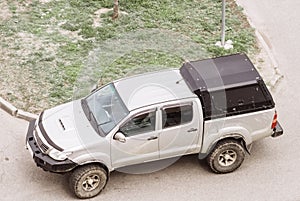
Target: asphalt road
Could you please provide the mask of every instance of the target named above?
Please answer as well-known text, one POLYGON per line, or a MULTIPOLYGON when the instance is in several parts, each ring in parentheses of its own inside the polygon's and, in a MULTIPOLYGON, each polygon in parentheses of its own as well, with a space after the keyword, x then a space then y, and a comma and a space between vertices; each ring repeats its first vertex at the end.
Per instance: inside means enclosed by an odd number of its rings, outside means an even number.
MULTIPOLYGON (((204 162, 197 162, 197 156, 190 156, 184 157, 168 168, 151 174, 133 175, 117 172, 113 172, 106 188, 100 195, 91 200, 121 201, 148 200, 170 200, 174 201, 189 200, 254 201, 270 200, 275 201, 300 201, 300 159, 299 155, 300 139, 297 129, 298 119, 300 112, 299 102, 300 98, 299 91, 299 80, 300 72, 298 64, 300 64, 300 41, 299 37, 300 33, 300 1, 294 0, 273 1, 269 0, 259 1, 238 0, 245 7, 255 25, 266 37, 279 64, 280 69, 285 77, 273 93, 277 104, 279 119, 285 130, 285 135, 277 139, 267 138, 254 144, 251 156, 247 157, 241 168, 231 174, 217 175, 210 172, 204 162)), ((0 123, 1 127, 0 136, 0 200, 77 200, 68 190, 67 176, 48 173, 35 166, 28 152, 24 149, 25 135, 27 127, 27 122, 13 118, 4 112, 0 110, 0 123)))

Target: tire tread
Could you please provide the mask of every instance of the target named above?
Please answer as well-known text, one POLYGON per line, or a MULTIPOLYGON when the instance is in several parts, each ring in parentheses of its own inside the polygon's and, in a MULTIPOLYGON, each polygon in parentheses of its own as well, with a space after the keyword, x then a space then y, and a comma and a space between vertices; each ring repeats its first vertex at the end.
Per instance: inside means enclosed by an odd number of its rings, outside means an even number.
MULTIPOLYGON (((69 186, 72 192, 73 193, 79 198, 89 198, 93 197, 97 195, 102 191, 106 184, 107 180, 107 172, 101 166, 94 164, 90 164, 92 165, 86 165, 78 168, 74 170, 70 176, 69 181, 69 186), (90 171, 94 171, 95 170, 100 171, 105 174, 105 179, 106 179, 104 187, 96 194, 95 195, 86 197, 87 196, 82 196, 80 192, 80 189, 78 189, 78 183, 82 176, 90 171)), ((101 179, 103 179, 102 177, 101 179)))
POLYGON ((245 150, 242 145, 238 141, 230 139, 225 140, 221 141, 220 141, 213 150, 208 156, 207 158, 207 162, 212 171, 219 174, 223 174, 232 172, 240 167, 242 163, 244 160, 245 154, 245 150), (236 160, 239 160, 237 165, 236 165, 231 168, 224 168, 227 170, 222 170, 215 166, 215 161, 217 156, 221 150, 225 148, 226 147, 232 147, 236 148, 239 159, 236 160))

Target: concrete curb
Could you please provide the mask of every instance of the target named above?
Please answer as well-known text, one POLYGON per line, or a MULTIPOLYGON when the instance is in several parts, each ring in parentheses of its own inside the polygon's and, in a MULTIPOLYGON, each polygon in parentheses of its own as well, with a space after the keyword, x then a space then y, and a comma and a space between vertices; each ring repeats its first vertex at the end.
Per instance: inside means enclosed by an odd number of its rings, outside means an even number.
POLYGON ((281 73, 278 67, 279 67, 278 63, 275 58, 272 52, 272 51, 262 35, 259 31, 253 24, 248 17, 249 24, 255 29, 255 32, 256 36, 260 43, 267 53, 268 56, 270 60, 272 65, 275 72, 275 74, 272 79, 269 83, 271 87, 271 89, 274 89, 280 81, 284 76, 281 73))
POLYGON ((38 116, 35 114, 34 114, 17 109, 17 108, 7 101, 0 97, 0 108, 1 108, 8 113, 13 116, 18 118, 23 119, 27 121, 31 121, 32 120, 37 119, 38 116))
POLYGON ((27 112, 22 110, 18 110, 16 116, 18 118, 23 119, 27 121, 30 121, 38 118, 38 115, 27 112))
POLYGON ((11 115, 14 116, 16 116, 18 109, 10 103, 5 100, 4 99, 0 97, 0 107, 5 111, 11 115))
MULTIPOLYGON (((275 88, 279 83, 284 76, 283 75, 280 71, 278 67, 279 67, 278 63, 275 58, 271 49, 261 33, 248 16, 249 16, 245 9, 243 9, 244 14, 247 16, 247 19, 251 27, 253 27, 255 30, 255 34, 259 42, 267 53, 268 56, 271 62, 271 64, 275 72, 275 74, 271 80, 269 84, 270 84, 271 89, 275 89, 275 88)), ((236 2, 238 6, 243 7, 237 2, 236 2)))

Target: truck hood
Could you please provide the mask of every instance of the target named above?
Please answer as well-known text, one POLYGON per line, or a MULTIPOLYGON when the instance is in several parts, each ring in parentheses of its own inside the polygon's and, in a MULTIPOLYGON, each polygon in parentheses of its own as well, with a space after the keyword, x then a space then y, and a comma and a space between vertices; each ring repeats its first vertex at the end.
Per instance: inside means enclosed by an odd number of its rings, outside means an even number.
POLYGON ((76 100, 44 111, 43 116, 42 123, 45 131, 48 136, 49 141, 66 151, 71 151, 81 149, 85 146, 88 146, 89 144, 101 141, 102 137, 98 135, 91 126, 82 109, 80 100, 76 100))

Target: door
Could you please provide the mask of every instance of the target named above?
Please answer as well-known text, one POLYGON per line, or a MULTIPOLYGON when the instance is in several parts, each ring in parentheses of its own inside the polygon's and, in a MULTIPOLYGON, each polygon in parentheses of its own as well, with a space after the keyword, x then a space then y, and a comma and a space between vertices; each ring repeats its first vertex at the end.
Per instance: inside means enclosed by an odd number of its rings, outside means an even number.
POLYGON ((160 109, 161 119, 161 130, 159 140, 160 158, 166 158, 183 155, 194 152, 199 149, 200 135, 198 134, 202 132, 202 116, 199 112, 196 102, 189 102, 181 104, 170 106, 164 106, 160 109))
POLYGON ((158 144, 157 119, 157 110, 149 110, 134 115, 120 127, 119 131, 125 136, 125 142, 123 142, 113 139, 111 145, 111 153, 112 165, 116 168, 136 164, 138 164, 150 161, 157 160, 159 157, 158 144))

